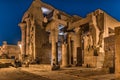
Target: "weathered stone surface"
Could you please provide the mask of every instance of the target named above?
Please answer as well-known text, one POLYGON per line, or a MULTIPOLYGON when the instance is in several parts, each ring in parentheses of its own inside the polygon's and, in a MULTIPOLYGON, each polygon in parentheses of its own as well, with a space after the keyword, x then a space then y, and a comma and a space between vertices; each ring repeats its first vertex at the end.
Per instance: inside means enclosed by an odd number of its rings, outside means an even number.
POLYGON ((68 67, 69 66, 68 62, 69 64, 68 57, 69 56, 67 51, 68 45, 65 43, 63 43, 62 46, 62 66, 64 67, 68 67))
POLYGON ((113 42, 112 45, 109 41, 105 41, 105 39, 104 38, 114 35, 114 29, 115 27, 120 25, 120 22, 111 17, 106 13, 103 11, 99 9, 95 11, 90 13, 84 18, 83 18, 76 16, 71 16, 61 11, 56 9, 49 5, 44 3, 39 0, 34 0, 30 7, 25 13, 22 19, 20 26, 28 26, 25 28, 21 27, 22 33, 22 46, 23 48, 22 53, 31 55, 32 59, 34 60, 37 58, 39 58, 40 62, 43 63, 50 63, 51 61, 52 66, 57 66, 58 64, 58 56, 60 57, 61 52, 68 54, 67 58, 66 56, 62 63, 68 64, 71 65, 81 65, 89 67, 93 67, 102 68, 104 63, 107 68, 108 66, 111 67, 113 66, 113 61, 112 63, 113 58, 112 58, 114 50, 113 46, 112 48, 113 52, 111 50, 108 55, 108 52, 105 52, 106 47, 104 46, 113 45, 115 44, 113 42), (61 50, 63 42, 65 42, 67 46, 67 51, 66 48, 62 51, 61 50), (41 9, 45 8, 49 10, 49 12, 48 13, 44 13, 41 9), (67 60, 66 59, 68 59, 68 61, 67 62, 63 62, 67 60), (61 38, 59 37, 62 36, 61 38), (59 56, 58 54, 59 52, 59 56))
POLYGON ((120 27, 116 27, 118 28, 115 28, 115 73, 117 78, 120 77, 120 67, 119 69, 120 65, 120 27))
POLYGON ((1 59, 2 57, 2 55, 6 55, 8 58, 19 59, 19 56, 21 53, 20 47, 17 45, 10 45, 6 43, 8 42, 3 42, 3 45, 1 46, 0 53, 1 59))
POLYGON ((105 44, 104 48, 105 46, 104 50, 105 48, 105 58, 103 67, 106 68, 110 69, 111 68, 112 68, 114 73, 115 68, 115 36, 113 34, 112 36, 106 37, 104 41, 106 42, 104 42, 105 44))

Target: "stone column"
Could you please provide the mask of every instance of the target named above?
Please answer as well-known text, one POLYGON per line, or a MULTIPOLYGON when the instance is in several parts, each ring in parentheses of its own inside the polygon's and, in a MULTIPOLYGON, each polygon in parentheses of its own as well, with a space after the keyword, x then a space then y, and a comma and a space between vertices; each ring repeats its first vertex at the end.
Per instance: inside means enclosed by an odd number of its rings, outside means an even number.
POLYGON ((19 23, 20 29, 21 27, 21 31, 22 35, 21 33, 22 37, 22 44, 21 42, 22 46, 22 52, 21 50, 22 56, 26 54, 26 23, 19 23))
POLYGON ((57 47, 56 34, 55 35, 56 32, 54 28, 52 31, 51 29, 51 37, 52 49, 52 55, 51 53, 52 57, 52 61, 51 59, 52 63, 52 68, 54 65, 58 65, 58 58, 57 47))
POLYGON ((120 27, 116 27, 115 30, 115 73, 117 78, 120 78, 120 27))
POLYGON ((25 20, 27 25, 26 28, 26 53, 27 55, 30 54, 29 49, 30 45, 29 47, 30 41, 30 19, 28 18, 26 19, 25 20))
POLYGON ((68 47, 69 59, 69 65, 71 65, 71 60, 72 62, 71 58, 72 56, 72 52, 71 48, 72 50, 71 45, 71 36, 72 35, 68 34, 68 47))
POLYGON ((62 45, 62 66, 64 67, 68 67, 69 64, 67 63, 69 62, 68 59, 68 58, 67 45, 68 44, 64 43, 62 45))
POLYGON ((22 48, 21 50, 22 46, 20 41, 18 41, 17 45, 19 48, 19 52, 18 56, 20 57, 18 57, 20 61, 22 61, 22 57, 21 54, 22 48))
POLYGON ((81 41, 80 28, 78 26, 75 30, 74 41, 74 52, 73 59, 74 57, 73 61, 74 59, 74 64, 77 65, 79 64, 80 55, 82 55, 81 48, 81 41), (80 51, 79 52, 79 50, 80 50, 80 51))

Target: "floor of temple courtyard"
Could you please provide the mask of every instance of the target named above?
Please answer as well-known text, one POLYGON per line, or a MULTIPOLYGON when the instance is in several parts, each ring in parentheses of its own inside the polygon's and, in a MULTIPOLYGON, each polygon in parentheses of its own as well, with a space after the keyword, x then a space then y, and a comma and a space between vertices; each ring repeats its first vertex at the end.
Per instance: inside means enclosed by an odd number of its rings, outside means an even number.
POLYGON ((35 65, 31 66, 26 68, 27 67, 16 68, 12 67, 8 68, 0 68, 0 80, 118 80, 120 79, 115 79, 115 74, 111 74, 105 73, 99 69, 91 68, 74 67, 66 68, 61 68, 60 70, 54 71, 49 70, 49 66, 47 67, 46 67, 42 65, 42 68, 41 65, 35 65))

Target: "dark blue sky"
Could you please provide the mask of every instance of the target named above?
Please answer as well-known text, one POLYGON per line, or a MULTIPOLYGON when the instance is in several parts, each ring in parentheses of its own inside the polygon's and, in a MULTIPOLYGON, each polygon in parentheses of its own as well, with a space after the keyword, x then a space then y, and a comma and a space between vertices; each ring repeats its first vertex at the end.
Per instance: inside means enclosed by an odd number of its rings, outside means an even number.
MULTIPOLYGON (((10 44, 17 44, 17 41, 21 39, 21 35, 20 34, 21 32, 19 26, 18 28, 18 23, 20 22, 22 17, 24 13, 29 7, 33 0, 1 0, 0 3, 0 46, 2 43, 2 41, 6 41, 10 44)), ((78 15, 82 17, 85 17, 88 13, 93 11, 99 8, 103 10, 115 18, 120 21, 120 0, 42 0, 42 1, 47 3, 50 4, 56 8, 65 12, 71 15, 77 14, 78 15)))

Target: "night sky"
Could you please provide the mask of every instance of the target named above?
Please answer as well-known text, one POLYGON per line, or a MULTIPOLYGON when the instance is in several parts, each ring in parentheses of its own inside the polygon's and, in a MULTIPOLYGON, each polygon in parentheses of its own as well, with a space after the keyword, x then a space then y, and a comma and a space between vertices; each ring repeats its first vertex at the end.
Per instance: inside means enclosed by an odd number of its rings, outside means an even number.
MULTIPOLYGON (((21 22, 21 19, 24 13, 29 7, 33 0, 0 0, 0 44, 1 46, 3 41, 7 41, 10 44, 17 44, 17 42, 21 40, 21 32, 19 26, 18 28, 18 23, 21 22)), ((47 3, 50 4, 57 9, 61 10, 71 15, 75 15, 74 14, 78 15, 82 17, 83 17, 87 16, 85 15, 97 9, 101 9, 108 13, 108 14, 112 16, 118 20, 120 21, 120 0, 42 0, 42 1, 47 3)))

